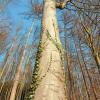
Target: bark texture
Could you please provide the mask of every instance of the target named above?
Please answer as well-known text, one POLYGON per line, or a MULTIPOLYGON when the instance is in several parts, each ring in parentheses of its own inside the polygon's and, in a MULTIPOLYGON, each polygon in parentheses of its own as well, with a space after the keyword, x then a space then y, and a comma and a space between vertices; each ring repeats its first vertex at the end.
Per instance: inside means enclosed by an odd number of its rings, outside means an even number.
POLYGON ((26 96, 26 100, 67 100, 66 97, 66 93, 65 76, 63 62, 63 51, 60 40, 59 36, 59 32, 56 15, 56 1, 54 0, 44 0, 44 8, 42 22, 42 34, 38 51, 36 61, 35 68, 33 73, 32 82, 29 90, 29 94, 26 96))

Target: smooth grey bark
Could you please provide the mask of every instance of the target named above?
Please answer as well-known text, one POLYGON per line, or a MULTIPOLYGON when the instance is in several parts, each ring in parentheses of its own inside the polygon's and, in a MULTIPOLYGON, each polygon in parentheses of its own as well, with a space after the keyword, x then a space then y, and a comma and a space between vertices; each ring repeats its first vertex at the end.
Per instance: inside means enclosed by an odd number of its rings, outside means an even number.
POLYGON ((63 69, 61 56, 62 56, 59 51, 60 50, 56 47, 57 45, 55 44, 58 44, 58 46, 61 46, 59 35, 59 31, 57 23, 56 12, 56 2, 53 0, 45 0, 44 4, 44 8, 42 24, 42 31, 43 31, 42 35, 42 39, 41 42, 42 40, 43 51, 41 55, 39 67, 39 71, 40 79, 44 76, 44 77, 39 84, 35 92, 34 100, 66 100, 65 91, 65 82, 64 69, 63 69), (51 38, 53 39, 50 39, 51 38))
POLYGON ((42 33, 40 45, 40 49, 42 49, 42 51, 40 55, 38 51, 37 57, 38 56, 37 60, 36 61, 35 69, 34 69, 32 82, 30 86, 30 91, 29 95, 27 95, 25 100, 27 99, 28 100, 67 100, 66 94, 67 95, 66 91, 65 76, 63 62, 63 51, 60 40, 59 36, 59 32, 57 20, 56 15, 56 1, 54 0, 44 0, 44 6, 42 22, 42 33))

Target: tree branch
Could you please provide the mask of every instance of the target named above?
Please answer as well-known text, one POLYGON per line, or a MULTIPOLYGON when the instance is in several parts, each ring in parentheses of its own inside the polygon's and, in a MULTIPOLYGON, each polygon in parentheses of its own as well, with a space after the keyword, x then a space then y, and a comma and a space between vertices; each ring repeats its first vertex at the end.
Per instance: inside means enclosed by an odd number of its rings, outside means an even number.
POLYGON ((56 3, 56 8, 63 9, 64 9, 64 8, 68 2, 72 1, 70 0, 64 0, 64 2, 61 1, 56 3))

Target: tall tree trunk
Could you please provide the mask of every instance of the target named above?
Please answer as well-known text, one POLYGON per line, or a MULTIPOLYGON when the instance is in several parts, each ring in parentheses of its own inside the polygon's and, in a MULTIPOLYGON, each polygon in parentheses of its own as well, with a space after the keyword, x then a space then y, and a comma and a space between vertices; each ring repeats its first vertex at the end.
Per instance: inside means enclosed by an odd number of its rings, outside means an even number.
POLYGON ((32 82, 30 86, 29 92, 26 96, 26 99, 24 100, 66 100, 66 91, 65 78, 63 62, 63 52, 59 36, 59 32, 58 27, 56 15, 56 1, 54 0, 44 0, 44 9, 42 23, 42 29, 41 38, 37 54, 36 63, 34 69, 32 80, 32 82))
POLYGON ((31 27, 29 31, 26 39, 26 43, 24 45, 24 49, 23 49, 21 57, 17 70, 15 77, 14 82, 11 93, 10 98, 9 100, 15 100, 15 98, 18 86, 20 79, 22 71, 23 62, 25 58, 27 48, 30 35, 32 31, 34 24, 34 22, 33 22, 31 27))

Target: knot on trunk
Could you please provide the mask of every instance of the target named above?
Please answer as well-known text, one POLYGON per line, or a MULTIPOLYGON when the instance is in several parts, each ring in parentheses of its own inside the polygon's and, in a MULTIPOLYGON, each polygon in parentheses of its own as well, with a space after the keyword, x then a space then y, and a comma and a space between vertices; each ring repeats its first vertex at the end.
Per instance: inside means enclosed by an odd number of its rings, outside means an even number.
POLYGON ((72 1, 70 0, 65 0, 62 2, 63 1, 57 2, 56 3, 56 8, 63 9, 64 9, 64 8, 68 2, 72 1))
POLYGON ((62 2, 58 2, 60 3, 56 3, 56 8, 63 9, 65 6, 66 5, 62 2))

